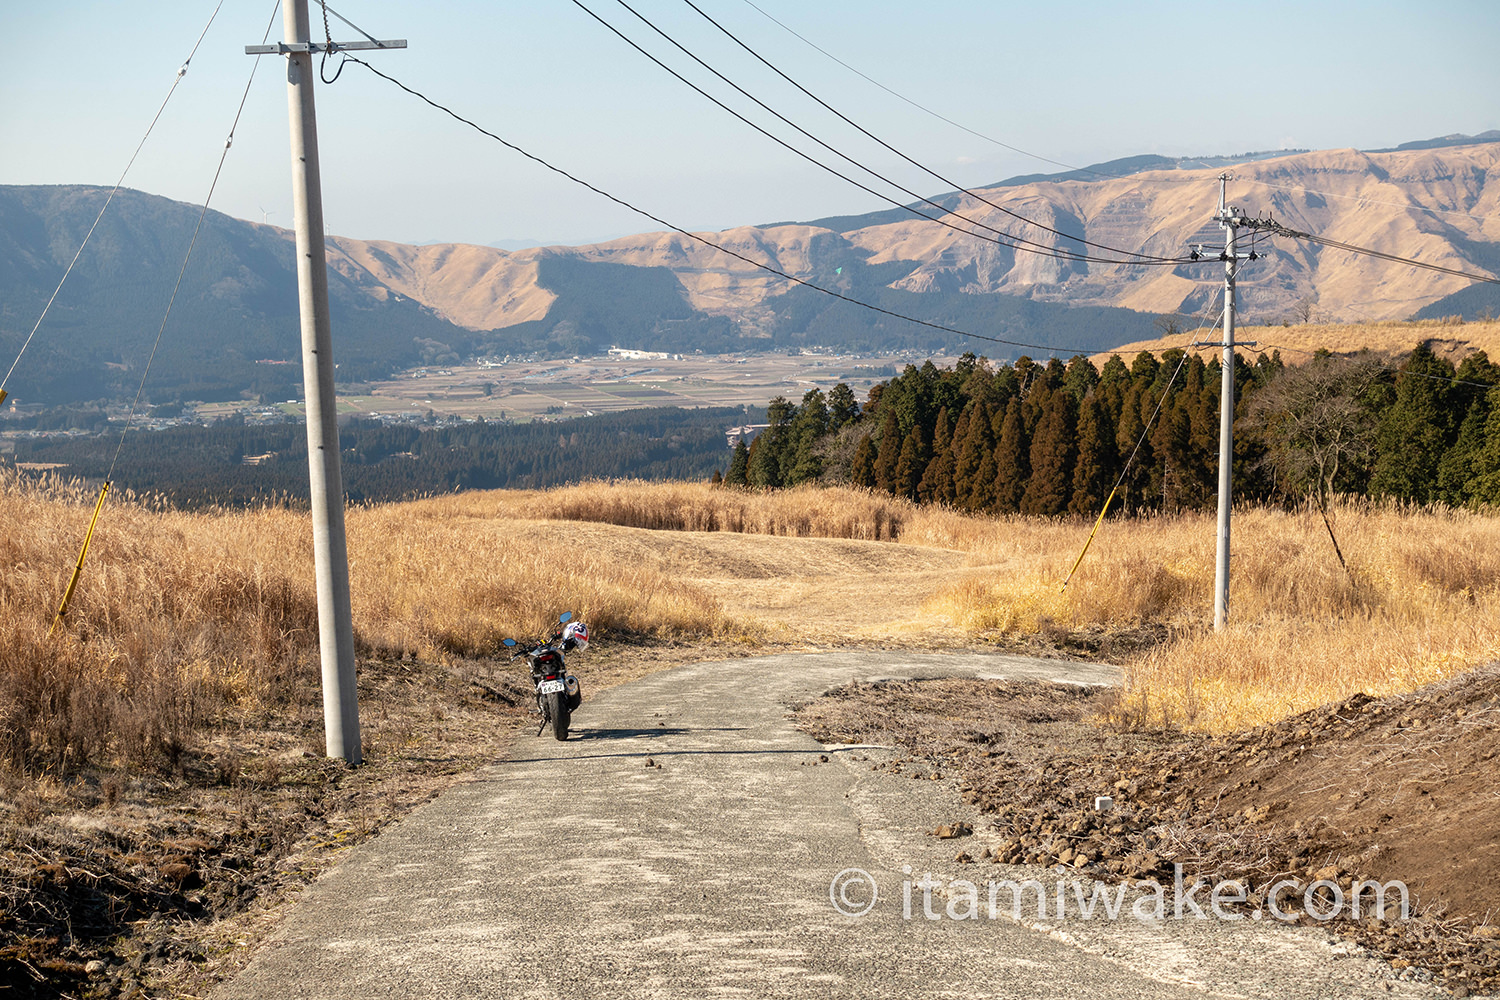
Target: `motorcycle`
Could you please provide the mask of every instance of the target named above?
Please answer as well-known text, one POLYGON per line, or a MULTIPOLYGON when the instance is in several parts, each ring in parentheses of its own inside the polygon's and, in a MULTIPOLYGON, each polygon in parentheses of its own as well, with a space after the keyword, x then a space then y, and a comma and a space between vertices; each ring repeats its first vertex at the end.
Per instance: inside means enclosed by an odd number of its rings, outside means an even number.
POLYGON ((586 623, 572 621, 573 615, 569 612, 559 616, 560 629, 547 640, 525 648, 509 637, 503 640, 503 645, 512 650, 511 661, 524 656, 530 668, 541 719, 537 735, 541 735, 550 723, 556 740, 567 740, 572 713, 581 706, 581 690, 577 678, 566 670, 564 652, 586 650, 589 633, 586 623))

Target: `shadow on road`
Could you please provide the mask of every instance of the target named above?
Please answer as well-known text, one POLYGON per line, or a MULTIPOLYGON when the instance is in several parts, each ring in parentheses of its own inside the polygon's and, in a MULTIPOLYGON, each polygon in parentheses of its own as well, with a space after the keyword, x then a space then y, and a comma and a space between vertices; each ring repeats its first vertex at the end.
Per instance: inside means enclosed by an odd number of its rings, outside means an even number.
POLYGON ((710 729, 683 727, 660 727, 581 729, 573 729, 570 734, 571 740, 595 740, 641 738, 681 735, 697 732, 729 732, 742 731, 737 728, 714 728, 710 729))
MULTIPOLYGON (((497 766, 550 762, 562 759, 587 760, 622 758, 669 758, 676 757, 781 755, 808 756, 871 748, 863 745, 853 745, 846 747, 772 748, 722 749, 698 748, 666 749, 646 749, 630 752, 563 754, 545 757, 514 758, 498 762, 497 766)), ((549 743, 544 745, 561 749, 591 739, 627 738, 631 736, 650 737, 660 735, 712 732, 737 732, 741 729, 701 729, 632 729, 575 731, 569 741, 561 744, 549 743)))

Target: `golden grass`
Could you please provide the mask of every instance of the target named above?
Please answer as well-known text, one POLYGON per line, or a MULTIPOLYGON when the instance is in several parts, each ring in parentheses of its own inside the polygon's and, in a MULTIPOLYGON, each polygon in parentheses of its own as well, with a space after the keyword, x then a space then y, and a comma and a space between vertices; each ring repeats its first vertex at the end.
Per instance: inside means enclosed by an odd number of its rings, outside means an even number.
MULTIPOLYGON (((627 481, 614 483, 591 482, 544 491, 486 494, 498 501, 497 508, 514 516, 605 523, 656 530, 723 532, 878 541, 891 541, 902 535, 907 523, 926 514, 917 504, 853 489, 823 489, 813 486, 777 493, 713 488, 701 483, 627 481)), ((459 496, 454 501, 462 506, 474 502, 459 496)))
POLYGON ((1211 632, 1216 527, 1213 515, 1185 515, 1107 524, 1066 593, 1058 587, 1086 534, 1086 525, 1010 522, 1007 541, 968 554, 977 568, 969 578, 933 597, 927 611, 978 632, 1037 632, 1064 636, 1097 630, 1160 629, 1169 637, 1125 658, 1127 703, 1138 716, 1218 732, 1260 724, 1362 691, 1377 695, 1405 691, 1500 657, 1500 521, 1479 514, 1412 510, 1368 504, 1348 504, 1335 511, 1335 526, 1349 562, 1348 573, 1339 566, 1319 516, 1264 509, 1243 509, 1235 515, 1230 627, 1220 634, 1211 632))
POLYGON ((677 579, 631 554, 602 550, 581 537, 497 510, 487 498, 494 494, 469 494, 351 511, 348 519, 351 583, 356 631, 372 649, 427 656, 449 653, 484 656, 496 652, 503 637, 540 634, 561 610, 575 611, 598 632, 625 632, 662 637, 744 637, 748 629, 726 618, 716 598, 677 579))
MULTIPOLYGON (((106 755, 139 763, 175 761, 194 727, 234 707, 253 712, 294 698, 313 699, 318 675, 310 525, 306 515, 280 509, 195 513, 156 509, 125 497, 107 502, 66 626, 49 637, 48 631, 86 529, 95 496, 73 484, 0 476, 0 760, 33 771, 60 771, 106 755)), ((563 609, 581 614, 596 630, 699 639, 748 636, 755 626, 726 618, 714 596, 629 559, 613 559, 525 521, 467 514, 464 501, 452 498, 349 511, 349 546, 356 641, 365 655, 491 655, 503 637, 537 635, 563 609)))
MULTIPOLYGON (((1066 646, 1111 632, 1156 638, 1120 660, 1127 673, 1126 703, 1137 716, 1215 732, 1271 721, 1362 690, 1375 695, 1404 691, 1500 657, 1500 522, 1486 515, 1361 503, 1342 504, 1332 515, 1350 568, 1342 569, 1316 513, 1245 508, 1236 517, 1230 629, 1211 632, 1216 527, 1212 513, 1109 521, 1066 592, 1059 586, 1088 534, 1086 522, 976 517, 849 489, 802 489, 772 494, 708 488, 697 484, 586 484, 533 494, 491 494, 498 506, 531 517, 600 521, 664 530, 726 531, 879 540, 951 551, 949 574, 912 573, 932 589, 911 621, 891 622, 887 637, 944 631, 954 637, 1040 634, 1066 646)), ((871 596, 891 617, 890 596, 871 586, 871 596)))
MULTIPOLYGON (((1368 350, 1385 357, 1405 355, 1421 342, 1430 342, 1435 353, 1457 366, 1466 356, 1483 349, 1491 358, 1500 357, 1500 321, 1461 322, 1455 319, 1342 323, 1273 324, 1237 327, 1239 339, 1256 342, 1258 347, 1244 349, 1252 355, 1281 348, 1283 361, 1288 364, 1300 364, 1321 348, 1340 354, 1368 350)), ((1102 364, 1114 353, 1127 360, 1143 350, 1158 354, 1167 349, 1182 349, 1191 336, 1180 335, 1130 343, 1093 357, 1096 364, 1102 364)), ((1209 347, 1195 350, 1205 360, 1220 356, 1220 350, 1209 347)))
MULTIPOLYGON (((355 635, 364 655, 436 657, 492 655, 504 635, 536 635, 559 610, 575 610, 600 631, 705 641, 780 636, 826 644, 852 638, 913 642, 1040 636, 1068 650, 1110 635, 1128 637, 1126 707, 1136 716, 1218 732, 1264 722, 1363 690, 1377 694, 1409 689, 1500 656, 1500 522, 1481 515, 1351 503, 1335 510, 1336 526, 1351 569, 1340 568, 1317 515, 1250 508, 1237 516, 1231 629, 1210 631, 1215 528, 1211 514, 1108 522, 1067 592, 1058 586, 1088 533, 1087 522, 975 517, 848 489, 756 493, 689 484, 595 483, 546 491, 497 491, 354 509, 348 516, 355 635)), ((0 758, 33 770, 64 770, 87 759, 171 760, 194 727, 221 714, 316 700, 316 618, 307 516, 280 509, 185 513, 111 499, 66 628, 50 639, 46 633, 87 523, 93 496, 56 481, 28 485, 13 475, 0 483, 0 758)))

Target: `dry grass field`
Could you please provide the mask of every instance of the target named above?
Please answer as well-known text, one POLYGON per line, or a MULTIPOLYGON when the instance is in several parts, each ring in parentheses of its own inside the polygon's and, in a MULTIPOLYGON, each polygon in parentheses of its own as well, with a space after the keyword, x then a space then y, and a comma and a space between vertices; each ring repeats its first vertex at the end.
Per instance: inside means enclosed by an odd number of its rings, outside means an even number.
MULTIPOLYGON (((1367 351, 1384 358, 1400 357, 1411 351, 1418 343, 1427 342, 1434 352, 1457 366, 1467 356, 1482 349, 1492 358, 1500 357, 1500 321, 1462 322, 1456 318, 1439 320, 1332 323, 1322 322, 1236 326, 1236 340, 1254 342, 1257 346, 1245 349, 1251 353, 1281 351, 1285 364, 1300 364, 1320 349, 1342 354, 1367 351)), ((1172 348, 1182 349, 1193 339, 1204 339, 1202 332, 1188 329, 1183 334, 1123 345, 1093 359, 1100 365, 1113 353, 1128 359, 1143 350, 1158 354, 1172 348)), ((1213 347, 1196 349, 1205 360, 1219 355, 1213 347)))
POLYGON ((1353 503, 1337 507, 1333 520, 1350 567, 1341 568, 1317 514, 1245 509, 1236 519, 1230 628, 1218 635, 1211 631, 1215 530, 1212 513, 1107 523, 1066 592, 1060 585, 1089 531, 1084 521, 973 517, 848 490, 804 490, 772 495, 715 490, 691 484, 580 485, 541 493, 490 494, 483 501, 528 517, 600 522, 675 533, 658 544, 692 548, 711 570, 672 566, 675 575, 715 595, 733 617, 836 641, 839 636, 890 641, 1042 641, 1059 651, 1102 650, 1127 669, 1126 711, 1141 721, 1223 732, 1274 720, 1361 691, 1377 696, 1406 691, 1500 656, 1500 521, 1481 514, 1353 503), (713 539, 727 531, 786 537, 853 539, 836 557, 808 544, 786 547, 781 579, 733 570, 742 552, 774 553, 763 541, 713 539))
MULTIPOLYGON (((537 634, 558 610, 579 611, 601 635, 695 643, 999 643, 1113 657, 1128 669, 1127 709, 1143 719, 1219 732, 1271 720, 1362 690, 1377 694, 1406 690, 1500 655, 1500 522, 1475 514, 1344 504, 1334 516, 1350 569, 1341 569, 1317 517, 1273 510, 1243 510, 1236 522, 1231 629, 1216 635, 1210 630, 1214 532, 1211 515, 1109 522, 1068 590, 1058 587, 1089 530, 1085 522, 979 518, 844 489, 763 494, 688 484, 620 483, 468 494, 352 510, 348 519, 356 635, 363 656, 434 661, 492 655, 505 635, 537 634)), ((89 515, 92 497, 61 483, 29 485, 11 477, 0 484, 0 629, 3 756, 28 770, 57 770, 99 755, 138 759, 185 744, 195 727, 236 711, 273 703, 316 671, 309 533, 303 516, 281 509, 187 514, 127 499, 109 502, 66 628, 46 634, 89 515)))

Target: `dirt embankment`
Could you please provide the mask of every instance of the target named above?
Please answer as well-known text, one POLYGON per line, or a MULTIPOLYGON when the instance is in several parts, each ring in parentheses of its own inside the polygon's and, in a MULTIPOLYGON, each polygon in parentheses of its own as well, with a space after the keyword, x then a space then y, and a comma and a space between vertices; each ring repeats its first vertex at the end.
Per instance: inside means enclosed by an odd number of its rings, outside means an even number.
POLYGON ((893 743, 908 754, 884 766, 919 779, 958 777, 968 799, 994 818, 963 845, 960 859, 1063 866, 1103 881, 1171 881, 1179 863, 1188 879, 1235 880, 1248 890, 1247 910, 1266 907, 1268 890, 1280 879, 1295 882, 1294 910, 1304 887, 1323 878, 1345 888, 1360 880, 1403 881, 1410 891, 1412 919, 1396 919, 1395 896, 1388 897, 1386 920, 1366 909, 1359 921, 1340 915, 1330 925, 1414 976, 1426 970, 1460 993, 1500 990, 1500 797, 1493 788, 1494 761, 1500 750, 1500 667, 1489 667, 1405 695, 1378 700, 1361 695, 1269 725, 1219 738, 1180 732, 1134 731, 1112 692, 1030 682, 920 681, 852 685, 802 708, 803 727, 821 740, 893 743), (1095 798, 1111 795, 1114 808, 1097 812, 1095 798))

